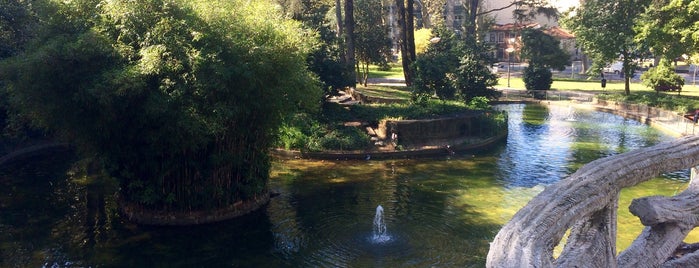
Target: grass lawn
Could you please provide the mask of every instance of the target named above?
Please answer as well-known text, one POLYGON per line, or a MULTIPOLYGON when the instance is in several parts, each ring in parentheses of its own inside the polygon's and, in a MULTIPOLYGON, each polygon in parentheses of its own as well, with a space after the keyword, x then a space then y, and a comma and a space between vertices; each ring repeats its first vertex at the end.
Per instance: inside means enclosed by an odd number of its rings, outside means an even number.
POLYGON ((403 86, 385 86, 369 85, 366 87, 358 84, 356 89, 368 96, 383 98, 392 99, 402 99, 406 100, 410 99, 411 95, 410 91, 407 87, 403 86))
MULTIPOLYGON (((604 90, 601 86, 601 82, 596 80, 580 80, 558 79, 554 79, 551 88, 554 90, 571 91, 569 90, 582 91, 604 91, 612 93, 617 92, 624 92, 624 81, 608 81, 604 90)), ((510 88, 520 89, 524 89, 525 85, 521 77, 510 77, 510 88)), ((651 91, 639 83, 630 83, 630 91, 651 91)), ((507 80, 506 76, 501 76, 496 87, 500 88, 503 87, 507 87, 507 80)))
MULTIPOLYGON (((605 88, 603 90, 599 80, 575 80, 555 78, 552 84, 552 90, 557 90, 568 91, 572 90, 579 91, 591 91, 609 93, 624 93, 624 82, 621 80, 608 80, 605 88)), ((410 91, 402 87, 393 87, 381 86, 381 87, 369 85, 369 87, 357 87, 361 90, 372 96, 388 98, 410 99, 410 91)), ((387 71, 382 71, 375 65, 370 66, 369 78, 403 78, 402 67, 399 63, 391 63, 391 69, 387 71)), ((681 96, 695 97, 699 97, 699 85, 686 84, 682 89, 681 96)), ((630 83, 630 92, 652 92, 654 91, 644 86, 638 81, 630 83)), ((510 77, 510 88, 522 89, 526 88, 522 79, 522 77, 510 77)), ((501 74, 496 87, 501 88, 507 87, 507 78, 505 74, 501 74)), ((663 92, 660 94, 673 95, 677 95, 677 92, 663 92)))
POLYGON ((389 66, 392 67, 388 70, 380 70, 378 65, 370 65, 369 68, 369 78, 403 78, 402 66, 398 63, 390 63, 389 66))

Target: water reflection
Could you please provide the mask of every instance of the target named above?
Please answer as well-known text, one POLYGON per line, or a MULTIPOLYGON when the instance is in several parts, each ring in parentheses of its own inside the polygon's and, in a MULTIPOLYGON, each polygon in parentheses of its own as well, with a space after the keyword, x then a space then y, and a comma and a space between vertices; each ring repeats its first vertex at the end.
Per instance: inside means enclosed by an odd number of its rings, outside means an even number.
MULTIPOLYGON (((95 266, 118 267, 190 267, 194 266, 233 267, 420 267, 483 266, 489 243, 499 229, 514 213, 548 185, 568 175, 585 163, 600 157, 654 144, 669 137, 637 122, 608 114, 589 111, 572 111, 568 106, 508 105, 499 107, 509 112, 509 137, 502 146, 478 156, 464 155, 431 159, 371 161, 316 161, 296 160, 275 162, 270 187, 279 193, 264 210, 230 221, 193 227, 150 227, 134 225, 118 217, 113 196, 116 186, 104 177, 93 176, 87 163, 76 170, 73 156, 59 154, 0 169, 0 267, 76 267, 95 266), (387 243, 371 243, 373 220, 378 203, 383 207, 383 218, 391 237, 387 243)), ((683 189, 688 175, 686 171, 680 171, 621 192, 619 230, 625 234, 619 238, 620 248, 640 231, 640 224, 626 209, 631 199, 642 195, 671 195, 683 189)))

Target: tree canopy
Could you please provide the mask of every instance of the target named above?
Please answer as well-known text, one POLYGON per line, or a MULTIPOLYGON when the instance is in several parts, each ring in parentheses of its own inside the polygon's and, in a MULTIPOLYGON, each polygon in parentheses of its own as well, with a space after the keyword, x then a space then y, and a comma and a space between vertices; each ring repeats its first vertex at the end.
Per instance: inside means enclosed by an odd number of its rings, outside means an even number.
POLYGON ((522 40, 523 46, 521 52, 521 57, 528 60, 530 65, 534 65, 561 70, 563 70, 570 62, 570 57, 560 46, 560 41, 538 29, 525 29, 522 33, 522 40))
POLYGON ((622 60, 625 77, 625 93, 630 95, 630 80, 635 69, 634 59, 642 52, 641 44, 636 41, 634 28, 636 19, 643 11, 650 1, 646 0, 586 0, 574 11, 572 15, 562 20, 563 25, 575 34, 577 44, 593 59, 593 66, 592 71, 599 72, 603 66, 615 60, 622 60))
POLYGON ((80 0, 67 2, 46 2, 47 9, 40 16, 43 22, 40 33, 22 53, 0 64, 0 80, 5 81, 11 104, 30 117, 36 125, 55 131, 62 138, 76 145, 84 154, 101 159, 108 171, 121 181, 121 194, 126 200, 147 208, 182 211, 222 207, 265 194, 269 165, 267 152, 284 114, 300 108, 317 109, 321 94, 315 76, 307 70, 305 61, 316 34, 301 28, 298 23, 285 19, 272 4, 261 1, 226 0, 215 1, 173 0, 120 1, 80 0))
POLYGON ((665 0, 663 1, 653 1, 643 14, 639 18, 635 29, 637 33, 636 41, 647 44, 652 49, 653 53, 666 59, 672 59, 679 57, 683 54, 692 54, 699 53, 699 17, 699 2, 690 0, 665 0))
POLYGON ((372 64, 387 65, 387 62, 391 55, 391 40, 388 35, 389 29, 388 25, 384 24, 381 0, 355 0, 355 15, 356 23, 355 32, 357 63, 362 69, 357 72, 360 76, 360 82, 366 86, 368 77, 368 65, 372 64))

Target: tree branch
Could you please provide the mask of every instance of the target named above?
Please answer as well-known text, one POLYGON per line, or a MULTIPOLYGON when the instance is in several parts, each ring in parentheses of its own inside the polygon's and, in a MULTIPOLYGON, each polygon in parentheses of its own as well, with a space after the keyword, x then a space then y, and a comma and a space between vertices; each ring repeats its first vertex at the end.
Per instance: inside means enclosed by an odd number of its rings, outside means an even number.
POLYGON ((509 5, 499 8, 497 8, 481 12, 476 14, 476 16, 479 16, 495 12, 507 9, 513 6, 524 3, 523 1, 514 1, 509 4, 509 5))

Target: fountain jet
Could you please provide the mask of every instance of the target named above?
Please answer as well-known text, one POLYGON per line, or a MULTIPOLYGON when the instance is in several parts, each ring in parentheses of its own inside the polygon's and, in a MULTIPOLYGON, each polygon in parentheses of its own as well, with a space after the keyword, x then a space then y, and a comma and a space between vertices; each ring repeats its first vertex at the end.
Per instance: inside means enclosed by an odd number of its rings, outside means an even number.
POLYGON ((384 221, 383 214, 383 208, 380 204, 376 209, 376 213, 373 222, 373 234, 371 239, 373 243, 385 243, 391 239, 387 232, 387 228, 384 221))

